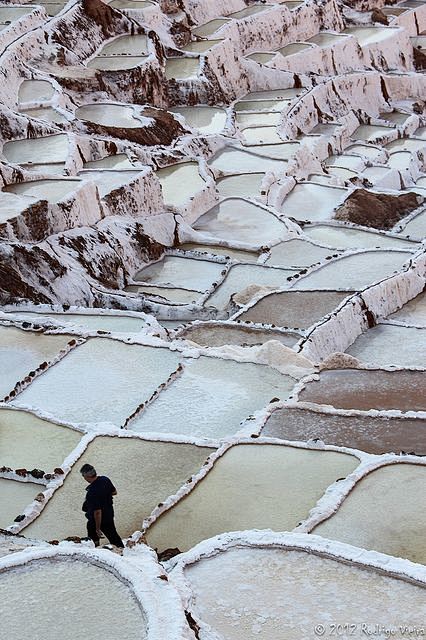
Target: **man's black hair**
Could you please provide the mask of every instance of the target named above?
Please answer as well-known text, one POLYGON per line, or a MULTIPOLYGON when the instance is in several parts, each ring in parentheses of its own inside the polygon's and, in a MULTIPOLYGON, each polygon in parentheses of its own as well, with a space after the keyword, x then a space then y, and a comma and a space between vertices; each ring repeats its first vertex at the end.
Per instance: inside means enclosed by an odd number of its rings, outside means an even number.
POLYGON ((85 464, 81 467, 80 472, 83 475, 93 476, 96 476, 96 472, 95 468, 91 465, 89 464, 85 464))

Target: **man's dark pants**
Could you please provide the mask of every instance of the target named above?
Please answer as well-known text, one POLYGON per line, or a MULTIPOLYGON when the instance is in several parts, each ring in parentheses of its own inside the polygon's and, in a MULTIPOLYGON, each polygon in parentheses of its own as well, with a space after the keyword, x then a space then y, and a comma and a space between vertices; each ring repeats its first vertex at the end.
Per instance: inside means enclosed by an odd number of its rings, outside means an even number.
MULTIPOLYGON (((112 545, 122 548, 124 548, 123 542, 116 530, 114 521, 113 517, 110 518, 103 515, 102 518, 100 529, 112 545)), ((89 518, 87 522, 87 530, 89 538, 91 538, 97 547, 99 541, 98 535, 97 537, 95 520, 93 518, 89 518)))

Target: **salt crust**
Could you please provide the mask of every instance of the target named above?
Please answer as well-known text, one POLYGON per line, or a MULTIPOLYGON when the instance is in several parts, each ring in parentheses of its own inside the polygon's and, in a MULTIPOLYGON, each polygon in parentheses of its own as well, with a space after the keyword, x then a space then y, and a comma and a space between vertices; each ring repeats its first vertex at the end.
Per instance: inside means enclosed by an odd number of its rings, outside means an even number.
MULTIPOLYGON (((426 567, 404 559, 398 558, 374 551, 369 551, 341 542, 328 540, 316 535, 309 535, 297 532, 283 532, 277 533, 270 530, 226 532, 225 533, 203 541, 188 551, 173 558, 165 564, 171 582, 179 592, 185 609, 191 610, 196 596, 185 573, 187 567, 231 549, 239 548, 268 549, 279 549, 304 552, 354 566, 360 569, 376 571, 383 575, 400 579, 420 587, 426 587, 426 567)), ((210 637, 209 628, 202 620, 198 620, 203 637, 210 637)))
POLYGON ((109 571, 128 586, 134 594, 146 618, 147 634, 147 640, 185 640, 190 640, 192 636, 187 624, 179 596, 174 588, 165 577, 163 571, 156 560, 155 552, 144 545, 140 545, 132 549, 125 549, 123 558, 109 551, 93 549, 71 543, 64 542, 55 547, 47 547, 43 545, 29 547, 24 550, 0 558, 0 573, 15 568, 25 566, 30 570, 32 562, 45 559, 72 559, 90 563, 109 571))

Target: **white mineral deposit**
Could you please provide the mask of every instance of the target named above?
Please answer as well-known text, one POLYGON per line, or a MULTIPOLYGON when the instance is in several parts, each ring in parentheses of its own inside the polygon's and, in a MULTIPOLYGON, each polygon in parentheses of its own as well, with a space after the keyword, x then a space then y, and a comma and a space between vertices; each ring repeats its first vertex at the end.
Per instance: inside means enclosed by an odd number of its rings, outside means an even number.
POLYGON ((426 2, 417 0, 44 0, 38 3, 1 1, 0 14, 0 639, 10 640, 308 640, 316 638, 418 638, 426 636, 424 610, 426 567, 424 488, 426 464, 426 2))

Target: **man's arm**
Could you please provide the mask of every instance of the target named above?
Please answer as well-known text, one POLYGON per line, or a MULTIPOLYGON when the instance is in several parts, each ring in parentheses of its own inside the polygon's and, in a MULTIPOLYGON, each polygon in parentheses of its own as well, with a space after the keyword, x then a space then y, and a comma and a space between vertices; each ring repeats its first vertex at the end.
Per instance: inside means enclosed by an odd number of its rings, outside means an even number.
POLYGON ((96 509, 94 512, 94 517, 96 530, 96 534, 100 537, 102 537, 101 527, 102 511, 101 509, 96 509))

